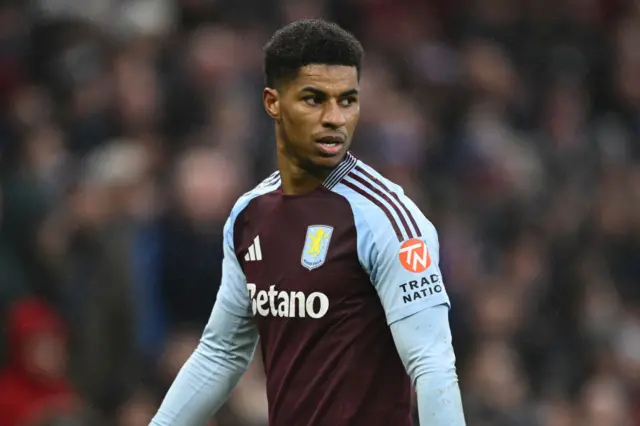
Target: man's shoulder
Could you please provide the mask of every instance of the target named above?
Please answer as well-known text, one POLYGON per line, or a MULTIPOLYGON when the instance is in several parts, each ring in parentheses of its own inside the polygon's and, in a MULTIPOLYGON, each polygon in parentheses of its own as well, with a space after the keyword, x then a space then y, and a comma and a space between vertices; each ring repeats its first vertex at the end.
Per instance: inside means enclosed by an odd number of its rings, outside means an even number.
MULTIPOLYGON (((395 198, 407 198, 402 187, 389 179, 385 177, 374 168, 360 160, 358 160, 355 165, 340 181, 335 188, 345 196, 350 199, 362 201, 361 196, 363 191, 369 193, 374 194, 380 197, 391 196, 395 198), (345 187, 353 190, 347 192, 343 191, 339 191, 341 186, 344 191, 345 187)), ((376 206, 371 200, 366 204, 376 206)), ((365 196, 364 199, 369 199, 365 196)))
POLYGON ((238 215, 248 206, 251 201, 259 197, 274 191, 278 189, 281 184, 281 180, 279 171, 276 171, 263 180, 251 190, 245 193, 237 199, 230 213, 229 219, 232 223, 238 215))
POLYGON ((394 234, 401 241, 421 236, 421 228, 432 226, 418 207, 405 193, 402 187, 384 176, 375 169, 359 160, 356 164, 333 190, 344 196, 351 204, 355 214, 361 217, 362 224, 367 226, 377 233, 386 230, 394 234))

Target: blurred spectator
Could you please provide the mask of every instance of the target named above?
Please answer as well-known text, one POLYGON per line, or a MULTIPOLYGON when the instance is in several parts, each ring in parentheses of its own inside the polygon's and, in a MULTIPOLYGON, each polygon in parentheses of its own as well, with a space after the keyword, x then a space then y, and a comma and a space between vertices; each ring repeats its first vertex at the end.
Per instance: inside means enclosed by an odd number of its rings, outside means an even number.
POLYGON ((239 193, 242 180, 241 171, 222 153, 206 147, 188 149, 178 160, 175 168, 174 207, 168 211, 161 233, 162 249, 160 284, 162 299, 165 303, 166 313, 171 324, 183 326, 191 326, 200 331, 206 323, 217 294, 221 272, 221 264, 210 259, 222 259, 222 232, 225 220, 239 193))
POLYGON ((23 426, 57 415, 66 413, 70 414, 79 409, 80 399, 66 378, 67 360, 67 331, 60 317, 41 300, 34 298, 22 299, 13 306, 8 317, 8 337, 11 349, 8 365, 0 374, 0 423, 4 426, 23 426))
POLYGON ((67 252, 60 258, 64 284, 60 290, 69 320, 74 323, 73 360, 72 370, 80 388, 96 406, 104 410, 111 410, 120 402, 122 390, 138 369, 139 359, 137 341, 138 336, 132 254, 138 202, 145 200, 143 183, 147 162, 142 148, 133 141, 119 140, 96 149, 85 159, 77 185, 70 195, 67 252))
POLYGON ((139 389, 119 408, 117 418, 117 426, 148 426, 152 418, 159 406, 154 397, 143 389, 139 389))

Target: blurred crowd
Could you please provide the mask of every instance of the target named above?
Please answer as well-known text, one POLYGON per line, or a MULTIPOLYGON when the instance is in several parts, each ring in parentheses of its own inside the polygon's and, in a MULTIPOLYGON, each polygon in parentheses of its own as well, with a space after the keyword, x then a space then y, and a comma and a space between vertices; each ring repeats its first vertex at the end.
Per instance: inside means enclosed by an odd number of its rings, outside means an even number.
MULTIPOLYGON (((367 51, 362 86, 362 114, 353 153, 404 187, 439 229, 443 273, 455 308, 450 312, 468 426, 639 426, 640 418, 640 0, 3 0, 0 4, 0 310, 2 329, 0 385, 0 426, 146 426, 176 373, 194 348, 214 302, 220 281, 222 225, 235 199, 275 169, 273 127, 261 106, 261 47, 278 26, 306 16, 333 19, 359 36, 367 51)), ((260 354, 211 426, 264 426, 268 422, 260 354)))

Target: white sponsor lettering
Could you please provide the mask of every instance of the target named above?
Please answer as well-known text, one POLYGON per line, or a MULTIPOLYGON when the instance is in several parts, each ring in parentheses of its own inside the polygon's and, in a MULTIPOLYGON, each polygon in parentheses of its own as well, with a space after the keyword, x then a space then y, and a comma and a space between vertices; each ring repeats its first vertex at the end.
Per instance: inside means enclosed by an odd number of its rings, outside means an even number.
POLYGON ((263 290, 257 291, 256 284, 248 283, 247 287, 251 301, 253 315, 293 318, 302 318, 309 317, 315 319, 321 318, 328 312, 329 306, 329 300, 327 296, 320 292, 314 292, 307 296, 303 292, 297 291, 278 291, 275 285, 270 286, 268 290, 263 290))

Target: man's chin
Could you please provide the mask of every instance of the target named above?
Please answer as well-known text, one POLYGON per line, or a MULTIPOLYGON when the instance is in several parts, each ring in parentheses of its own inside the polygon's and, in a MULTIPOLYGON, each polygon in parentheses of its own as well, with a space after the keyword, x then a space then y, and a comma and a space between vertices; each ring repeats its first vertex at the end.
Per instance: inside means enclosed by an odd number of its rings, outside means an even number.
POLYGON ((346 155, 346 152, 342 152, 336 155, 330 156, 316 156, 310 160, 314 167, 319 170, 328 171, 332 170, 338 166, 344 159, 346 155))

